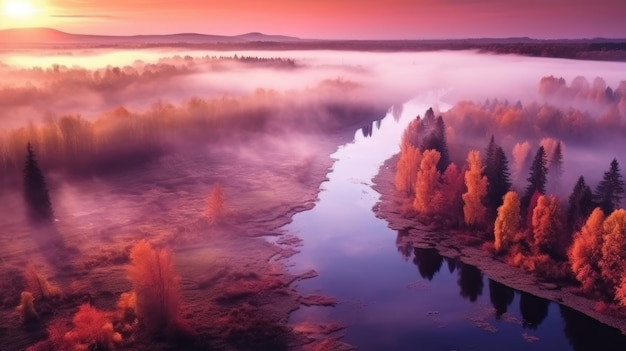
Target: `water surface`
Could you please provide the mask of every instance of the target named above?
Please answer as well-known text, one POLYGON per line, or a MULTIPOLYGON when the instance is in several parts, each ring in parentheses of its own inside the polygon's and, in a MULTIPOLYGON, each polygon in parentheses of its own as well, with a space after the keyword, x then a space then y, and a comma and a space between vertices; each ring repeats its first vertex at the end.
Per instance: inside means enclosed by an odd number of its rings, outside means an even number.
POLYGON ((312 210, 298 214, 286 229, 303 238, 302 252, 291 259, 293 272, 315 269, 320 276, 299 283, 298 290, 304 294, 322 294, 336 297, 340 302, 337 307, 304 307, 292 314, 291 321, 339 321, 347 326, 343 340, 363 350, 569 350, 626 350, 626 338, 618 331, 568 308, 492 281, 473 266, 440 256, 434 249, 415 249, 400 245, 402 233, 389 229, 386 222, 375 217, 372 208, 380 197, 371 188, 371 180, 383 162, 398 151, 401 134, 411 119, 439 101, 436 93, 414 99, 381 120, 357 131, 354 141, 341 147, 331 156, 336 159, 328 182, 323 183, 318 203, 312 210))

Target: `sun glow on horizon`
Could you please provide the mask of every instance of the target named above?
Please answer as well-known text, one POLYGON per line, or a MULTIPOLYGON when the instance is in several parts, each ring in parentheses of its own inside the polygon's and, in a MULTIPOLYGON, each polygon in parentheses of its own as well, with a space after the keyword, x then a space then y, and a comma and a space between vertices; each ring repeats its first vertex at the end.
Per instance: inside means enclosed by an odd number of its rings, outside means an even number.
POLYGON ((3 14, 7 17, 17 19, 24 19, 32 17, 37 11, 37 9, 30 1, 26 0, 5 0, 3 6, 3 14))

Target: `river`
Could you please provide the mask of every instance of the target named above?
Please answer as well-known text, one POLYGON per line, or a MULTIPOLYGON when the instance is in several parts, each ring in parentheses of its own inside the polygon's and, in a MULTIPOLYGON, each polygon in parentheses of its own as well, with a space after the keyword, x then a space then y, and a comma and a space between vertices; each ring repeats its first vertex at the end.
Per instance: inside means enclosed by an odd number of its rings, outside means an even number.
POLYGON ((353 142, 341 146, 332 157, 336 160, 326 182, 322 184, 318 202, 312 210, 297 214, 285 229, 303 239, 302 251, 290 259, 290 270, 300 273, 308 269, 316 269, 318 277, 299 282, 297 288, 303 295, 320 294, 336 297, 340 303, 335 307, 303 307, 292 314, 290 322, 295 323, 303 321, 340 322, 346 326, 342 340, 362 350, 577 350, 626 350, 626 337, 619 332, 567 307, 515 290, 491 280, 474 267, 453 259, 444 258, 433 249, 415 249, 396 245, 399 233, 388 228, 386 221, 376 218, 372 209, 380 196, 371 187, 371 181, 384 161, 399 151, 399 144, 402 132, 411 119, 438 102, 440 110, 450 107, 438 101, 441 94, 432 93, 418 97, 408 102, 394 114, 390 113, 380 121, 357 131, 353 142))

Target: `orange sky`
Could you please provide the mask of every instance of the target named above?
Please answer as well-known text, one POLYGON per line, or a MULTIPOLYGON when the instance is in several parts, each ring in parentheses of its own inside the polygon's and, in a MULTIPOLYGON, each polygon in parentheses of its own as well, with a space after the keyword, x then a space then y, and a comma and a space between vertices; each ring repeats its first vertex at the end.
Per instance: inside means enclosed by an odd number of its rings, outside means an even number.
POLYGON ((189 32, 232 35, 255 31, 296 36, 308 38, 403 39, 526 36, 540 38, 626 37, 626 0, 369 0, 73 0, 0 0, 0 4, 7 1, 30 1, 37 10, 36 15, 26 18, 13 18, 1 17, 0 28, 45 26, 76 33, 105 34, 154 34, 189 32))

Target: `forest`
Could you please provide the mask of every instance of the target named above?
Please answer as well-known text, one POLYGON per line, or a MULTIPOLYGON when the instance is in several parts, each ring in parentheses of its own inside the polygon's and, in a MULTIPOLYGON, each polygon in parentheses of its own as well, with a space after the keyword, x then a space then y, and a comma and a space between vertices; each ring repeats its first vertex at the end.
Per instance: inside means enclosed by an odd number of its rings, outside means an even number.
POLYGON ((591 85, 584 77, 577 77, 568 85, 564 79, 551 76, 540 79, 538 90, 543 102, 524 105, 507 101, 461 102, 438 117, 432 109, 413 120, 403 134, 400 154, 396 165, 395 188, 404 195, 402 214, 443 231, 464 233, 467 245, 481 245, 485 252, 497 259, 553 282, 578 287, 578 292, 598 302, 596 308, 604 313, 626 316, 626 269, 621 261, 626 254, 626 213, 623 202, 625 191, 624 177, 618 159, 623 160, 623 136, 626 132, 626 86, 624 82, 614 88, 607 86, 601 78, 596 78, 591 85), (592 172, 600 166, 585 157, 581 166, 569 158, 579 158, 584 147, 600 150, 594 162, 604 162, 604 173, 592 172), (478 147, 480 140, 487 140, 481 152, 478 147))

